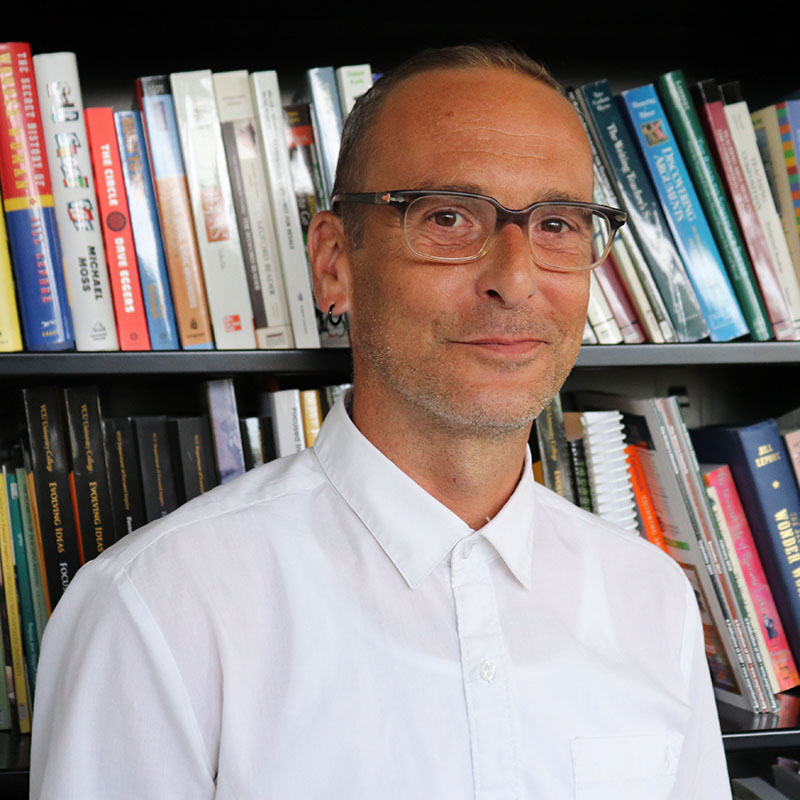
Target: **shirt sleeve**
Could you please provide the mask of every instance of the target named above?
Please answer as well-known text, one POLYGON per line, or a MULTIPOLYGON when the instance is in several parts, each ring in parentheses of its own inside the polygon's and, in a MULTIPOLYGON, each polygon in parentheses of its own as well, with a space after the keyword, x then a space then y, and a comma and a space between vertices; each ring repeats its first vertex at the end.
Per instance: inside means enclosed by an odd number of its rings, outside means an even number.
POLYGON ((215 796, 215 770, 204 742, 182 678, 163 635, 126 571, 112 559, 102 559, 83 566, 58 604, 45 630, 38 671, 32 737, 30 797, 34 800, 123 800, 156 797, 192 800, 204 800, 215 796))
POLYGON ((689 700, 692 711, 690 723, 682 748, 675 785, 671 796, 672 800, 731 800, 731 790, 719 721, 708 664, 706 659, 702 624, 696 599, 689 583, 686 581, 686 607, 681 664, 689 689, 689 700))

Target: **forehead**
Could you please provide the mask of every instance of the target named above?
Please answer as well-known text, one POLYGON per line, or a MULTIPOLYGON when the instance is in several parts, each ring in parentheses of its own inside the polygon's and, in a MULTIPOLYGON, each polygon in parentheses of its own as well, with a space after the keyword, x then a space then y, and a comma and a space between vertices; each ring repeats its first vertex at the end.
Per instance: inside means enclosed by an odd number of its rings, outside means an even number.
POLYGON ((388 96, 370 131, 371 155, 367 170, 365 191, 435 187, 468 187, 493 195, 506 204, 524 205, 547 194, 572 196, 576 199, 591 200, 592 176, 591 153, 583 127, 568 101, 552 88, 528 76, 503 68, 467 68, 431 71, 408 78, 388 96))

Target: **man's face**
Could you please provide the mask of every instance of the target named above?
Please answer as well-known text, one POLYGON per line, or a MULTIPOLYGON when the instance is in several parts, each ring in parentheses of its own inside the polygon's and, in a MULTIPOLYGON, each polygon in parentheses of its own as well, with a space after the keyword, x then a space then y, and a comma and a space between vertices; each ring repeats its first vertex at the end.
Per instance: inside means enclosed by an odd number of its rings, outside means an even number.
MULTIPOLYGON (((589 272, 560 273, 543 270, 532 262, 520 227, 506 225, 488 254, 470 263, 437 263, 412 254, 405 244, 400 213, 388 207, 364 207, 362 246, 350 253, 352 277, 350 302, 351 336, 355 366, 356 405, 368 392, 384 413, 424 414, 432 422, 466 435, 502 434, 528 425, 561 386, 576 358, 582 337, 588 300, 589 272)), ((591 153, 581 125, 567 101, 547 86, 509 70, 458 69, 429 72, 408 79, 388 98, 370 133, 373 150, 360 191, 451 189, 491 195, 508 208, 522 208, 539 199, 592 201, 591 153)))

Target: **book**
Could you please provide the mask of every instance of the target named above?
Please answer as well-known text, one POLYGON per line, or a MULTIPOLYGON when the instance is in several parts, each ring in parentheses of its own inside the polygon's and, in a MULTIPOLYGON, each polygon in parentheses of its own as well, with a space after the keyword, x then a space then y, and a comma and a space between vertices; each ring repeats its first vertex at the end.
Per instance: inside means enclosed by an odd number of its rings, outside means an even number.
POLYGON ((213 74, 214 87, 233 194, 233 199, 245 263, 253 312, 257 346, 262 349, 289 348, 294 345, 289 312, 263 163, 258 145, 252 101, 247 71, 239 70, 213 74))
POLYGON ((587 310, 587 316, 599 344, 618 344, 623 342, 623 336, 601 286, 593 271, 590 275, 590 287, 589 302, 587 310))
POLYGON ((252 306, 243 256, 213 85, 210 69, 171 73, 170 78, 186 175, 215 343, 217 349, 255 349, 256 345, 252 306))
POLYGON ((8 625, 11 653, 14 688, 19 733, 31 733, 31 709, 28 697, 27 681, 22 633, 20 621, 19 599, 17 590, 11 529, 9 518, 9 507, 5 480, 0 480, 0 566, 2 574, 3 596, 8 625))
POLYGON ((629 213, 629 222, 621 231, 619 252, 625 245, 628 257, 633 252, 638 273, 649 271, 665 306, 677 341, 696 341, 708 337, 708 327, 684 263, 677 250, 651 180, 621 110, 613 97, 608 81, 604 79, 582 86, 576 95, 578 106, 583 112, 596 160, 604 169, 598 169, 601 184, 607 184, 606 194, 613 191, 619 205, 629 213))
MULTIPOLYGON (((22 350, 23 344, 10 254, 4 216, 0 212, 0 352, 14 352, 22 350)), ((0 186, 0 209, 2 209, 2 192, 0 186)))
POLYGON ((335 73, 341 112, 343 121, 348 116, 357 98, 370 89, 373 83, 373 74, 370 64, 358 64, 342 66, 335 69, 335 73))
POLYGON ((319 348, 320 342, 316 324, 316 317, 311 278, 305 252, 300 221, 292 185, 280 89, 277 74, 273 69, 249 74, 260 147, 264 162, 271 207, 273 213, 295 344, 296 348, 319 348))
POLYGON ((740 306, 747 323, 751 338, 755 341, 765 341, 773 337, 773 332, 748 255, 729 205, 683 74, 682 70, 673 70, 659 76, 655 85, 682 154, 692 182, 699 198, 740 306))
MULTIPOLYGON (((784 159, 773 166, 782 168, 780 174, 786 173, 790 189, 791 201, 785 209, 787 219, 795 224, 785 226, 787 241, 791 238, 792 242, 797 241, 800 234, 800 179, 798 175, 798 153, 800 149, 800 99, 790 99, 776 103, 776 110, 783 149, 784 159)), ((800 268, 797 264, 796 269, 800 268)))
POLYGON ((246 472, 243 444, 239 424, 239 418, 234 383, 230 377, 205 381, 203 385, 206 407, 210 419, 216 464, 220 483, 225 483, 246 472))
POLYGON ((30 453, 33 489, 31 500, 35 505, 40 535, 44 572, 47 588, 48 608, 51 612, 83 562, 83 557, 74 514, 70 486, 69 444, 60 389, 54 386, 31 386, 21 389, 30 453))
POLYGON ((103 235, 120 347, 122 351, 151 350, 150 341, 127 199, 114 121, 114 113, 111 107, 85 108, 86 130, 96 189, 99 222, 103 235))
POLYGON ((636 503, 638 513, 640 534, 653 544, 668 553, 664 537, 664 533, 659 520, 640 455, 641 444, 637 443, 626 444, 625 451, 627 456, 632 488, 636 503))
POLYGON ((34 54, 33 62, 42 121, 43 138, 48 158, 65 274, 77 349, 83 351, 118 350, 119 346, 112 297, 87 138, 82 97, 75 54, 70 52, 34 54))
POLYGON ((698 457, 702 462, 727 464, 730 468, 749 525, 793 655, 796 661, 800 652, 800 589, 797 584, 800 568, 800 496, 784 446, 774 419, 768 419, 751 425, 739 426, 704 426, 691 431, 692 439, 698 457))
POLYGON ((655 186, 657 195, 703 312, 712 341, 728 341, 748 334, 748 329, 686 167, 653 84, 646 85, 621 93, 621 104, 628 114, 630 126, 655 186))
POLYGON ((584 441, 584 433, 579 412, 563 411, 564 429, 569 454, 571 479, 575 494, 575 503, 585 510, 594 513, 594 507, 588 471, 584 441))
POLYGON ((322 421, 322 412, 319 391, 314 389, 300 391, 300 401, 302 412, 304 439, 305 447, 312 447, 320 428, 322 421))
POLYGON ((63 269, 62 255, 37 93, 32 87, 35 81, 29 43, 0 43, 0 184, 25 346, 31 351, 56 351, 72 349, 74 345, 72 321, 63 269))
POLYGON ((696 107, 720 172, 724 179, 724 186, 729 196, 745 242, 776 339, 781 340, 794 340, 798 338, 798 330, 792 315, 789 303, 792 296, 791 281, 787 285, 785 293, 767 243, 733 139, 717 84, 709 78, 696 84, 693 90, 696 107))
POLYGON ((616 270, 611 254, 606 260, 593 271, 620 330, 624 343, 629 344, 642 343, 646 341, 646 337, 616 270))
POLYGON ((541 461, 544 485, 569 501, 575 503, 575 492, 572 483, 569 450, 567 442, 560 394, 556 394, 537 416, 535 423, 535 434, 541 461))
POLYGON ((343 118, 335 72, 331 65, 306 69, 306 97, 311 106, 315 129, 321 160, 321 168, 326 204, 332 194, 341 140, 343 118))
POLYGON ((269 416, 272 422, 275 445, 276 457, 284 457, 302 451, 305 447, 302 413, 299 390, 295 389, 269 390, 265 395, 266 404, 265 413, 261 416, 269 416))
POLYGON ((144 130, 140 110, 114 112, 114 121, 131 230, 139 272, 151 348, 155 350, 178 350, 181 346, 176 322, 169 277, 144 130))
POLYGON ((195 235, 187 181, 181 152, 174 106, 168 75, 139 77, 136 86, 154 185, 173 302, 181 346, 185 349, 214 349, 213 336, 197 242, 195 235))
POLYGON ((147 522, 163 517, 178 507, 178 498, 175 479, 175 471, 172 464, 167 417, 163 415, 151 415, 131 417, 136 442, 140 471, 144 511, 147 522))
POLYGON ((772 686, 774 692, 785 691, 800 684, 800 677, 768 582, 729 466, 725 464, 701 465, 705 484, 715 490, 731 541, 729 548, 740 568, 744 593, 748 595, 752 606, 751 617, 756 621, 770 661, 774 678, 772 686))
POLYGON ((209 490, 218 484, 212 440, 212 436, 208 417, 204 415, 189 417, 168 418, 169 431, 172 448, 172 460, 176 473, 176 484, 178 495, 178 503, 182 504, 209 490))
POLYGON ((115 529, 104 451, 99 391, 96 386, 86 385, 66 386, 63 390, 71 459, 72 493, 84 561, 94 558, 116 540, 115 529))
POLYGON ((103 435, 104 453, 111 496, 116 538, 118 539, 147 523, 141 477, 141 471, 133 424, 129 417, 111 417, 101 419, 103 435))
POLYGON ((732 141, 739 159, 752 202, 762 230, 770 256, 795 327, 800 327, 800 286, 778 215, 760 154, 747 103, 742 97, 740 88, 736 82, 719 85, 724 112, 730 131, 732 141))

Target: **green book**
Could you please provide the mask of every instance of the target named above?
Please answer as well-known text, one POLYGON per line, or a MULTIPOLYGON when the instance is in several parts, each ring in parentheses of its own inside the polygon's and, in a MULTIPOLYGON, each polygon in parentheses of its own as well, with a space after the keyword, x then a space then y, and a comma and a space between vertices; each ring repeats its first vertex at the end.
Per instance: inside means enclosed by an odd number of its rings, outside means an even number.
POLYGON ((773 332, 748 254, 727 200, 724 187, 716 168, 682 72, 676 69, 657 78, 657 90, 687 165, 693 183, 715 239, 735 293, 753 340, 764 341, 773 338, 773 332))

